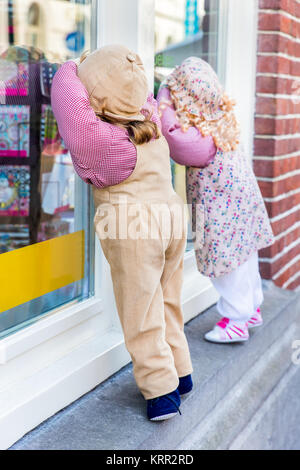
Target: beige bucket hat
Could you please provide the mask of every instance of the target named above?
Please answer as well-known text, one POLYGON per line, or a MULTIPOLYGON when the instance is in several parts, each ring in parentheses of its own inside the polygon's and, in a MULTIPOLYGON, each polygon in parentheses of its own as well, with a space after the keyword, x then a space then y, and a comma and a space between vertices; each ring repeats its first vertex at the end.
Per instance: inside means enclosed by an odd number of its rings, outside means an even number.
POLYGON ((77 70, 78 76, 88 91, 91 105, 95 112, 101 115, 115 118, 119 120, 130 121, 137 120, 142 121, 145 119, 144 115, 140 112, 147 98, 148 90, 148 85, 146 76, 142 61, 138 55, 122 45, 111 45, 100 48, 88 55, 84 61, 79 65, 77 70))

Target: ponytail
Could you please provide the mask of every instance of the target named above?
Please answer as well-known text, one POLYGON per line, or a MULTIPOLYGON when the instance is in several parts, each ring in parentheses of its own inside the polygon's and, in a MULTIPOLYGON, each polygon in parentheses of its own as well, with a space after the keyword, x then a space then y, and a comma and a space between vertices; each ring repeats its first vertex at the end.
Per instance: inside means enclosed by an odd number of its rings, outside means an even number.
POLYGON ((90 53, 90 52, 91 51, 87 50, 83 52, 80 57, 80 64, 87 58, 90 53))
POLYGON ((132 121, 125 123, 111 117, 106 116, 103 114, 95 113, 102 120, 108 122, 112 124, 121 126, 127 130, 129 138, 134 145, 141 145, 150 142, 153 138, 158 139, 161 135, 160 130, 156 123, 150 120, 151 116, 150 114, 147 115, 144 121, 132 121))

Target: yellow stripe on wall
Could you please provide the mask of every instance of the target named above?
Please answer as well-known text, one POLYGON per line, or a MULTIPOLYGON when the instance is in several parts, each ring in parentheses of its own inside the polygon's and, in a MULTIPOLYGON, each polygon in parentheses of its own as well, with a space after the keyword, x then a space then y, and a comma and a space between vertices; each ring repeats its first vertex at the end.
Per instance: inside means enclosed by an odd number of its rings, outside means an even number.
POLYGON ((35 244, 9 252, 0 255, 0 313, 81 279, 84 277, 84 230, 80 231, 35 244))

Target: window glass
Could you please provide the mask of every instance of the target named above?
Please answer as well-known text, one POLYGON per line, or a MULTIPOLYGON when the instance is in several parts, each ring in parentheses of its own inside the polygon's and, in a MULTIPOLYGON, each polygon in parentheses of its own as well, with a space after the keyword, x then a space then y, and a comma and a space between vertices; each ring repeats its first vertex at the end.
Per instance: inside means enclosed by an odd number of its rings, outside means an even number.
MULTIPOLYGON (((209 62, 217 73, 217 46, 219 10, 219 0, 155 0, 155 94, 157 94, 160 84, 168 74, 169 75, 176 66, 181 64, 185 59, 191 56, 200 57, 209 62)), ((175 164, 171 159, 173 182, 175 189, 182 198, 186 201, 185 180, 185 167, 175 164)), ((187 250, 192 249, 192 243, 188 241, 187 250)))
POLYGON ((79 301, 90 296, 93 289, 91 273, 93 256, 90 252, 91 242, 90 191, 88 186, 82 183, 74 172, 70 154, 59 134, 56 121, 51 108, 50 95, 52 80, 61 63, 71 58, 78 57, 85 49, 91 49, 91 27, 92 7, 91 0, 10 0, 1 2, 0 19, 0 283, 0 337, 28 324, 50 310, 61 306, 71 301, 79 301))

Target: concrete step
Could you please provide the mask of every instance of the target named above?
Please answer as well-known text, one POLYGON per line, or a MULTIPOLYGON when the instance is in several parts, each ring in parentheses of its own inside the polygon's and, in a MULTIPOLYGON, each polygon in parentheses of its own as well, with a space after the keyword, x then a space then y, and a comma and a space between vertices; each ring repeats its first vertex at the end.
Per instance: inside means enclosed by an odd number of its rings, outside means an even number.
MULTIPOLYGON (((145 403, 136 386, 132 376, 131 365, 125 368, 92 391, 48 420, 15 444, 11 449, 110 449, 210 449, 243 448, 255 446, 259 440, 260 448, 270 448, 280 443, 295 448, 300 444, 300 421, 291 416, 292 405, 286 412, 286 427, 292 421, 293 435, 288 439, 278 439, 281 432, 281 420, 273 418, 282 405, 282 400, 295 390, 300 378, 300 367, 292 364, 293 342, 300 339, 300 294, 279 289, 269 282, 264 282, 265 300, 263 307, 264 326, 251 331, 251 339, 245 343, 230 345, 217 345, 205 342, 202 335, 214 325, 218 318, 215 306, 186 325, 186 332, 190 346, 194 368, 193 378, 195 386, 193 390, 181 403, 182 415, 163 423, 150 423, 145 416, 145 403)), ((300 417, 300 405, 294 399, 294 415, 300 417)))
POLYGON ((300 413, 299 400, 300 380, 299 365, 297 366, 291 366, 249 421, 243 430, 238 434, 229 447, 230 450, 300 450, 300 413))

